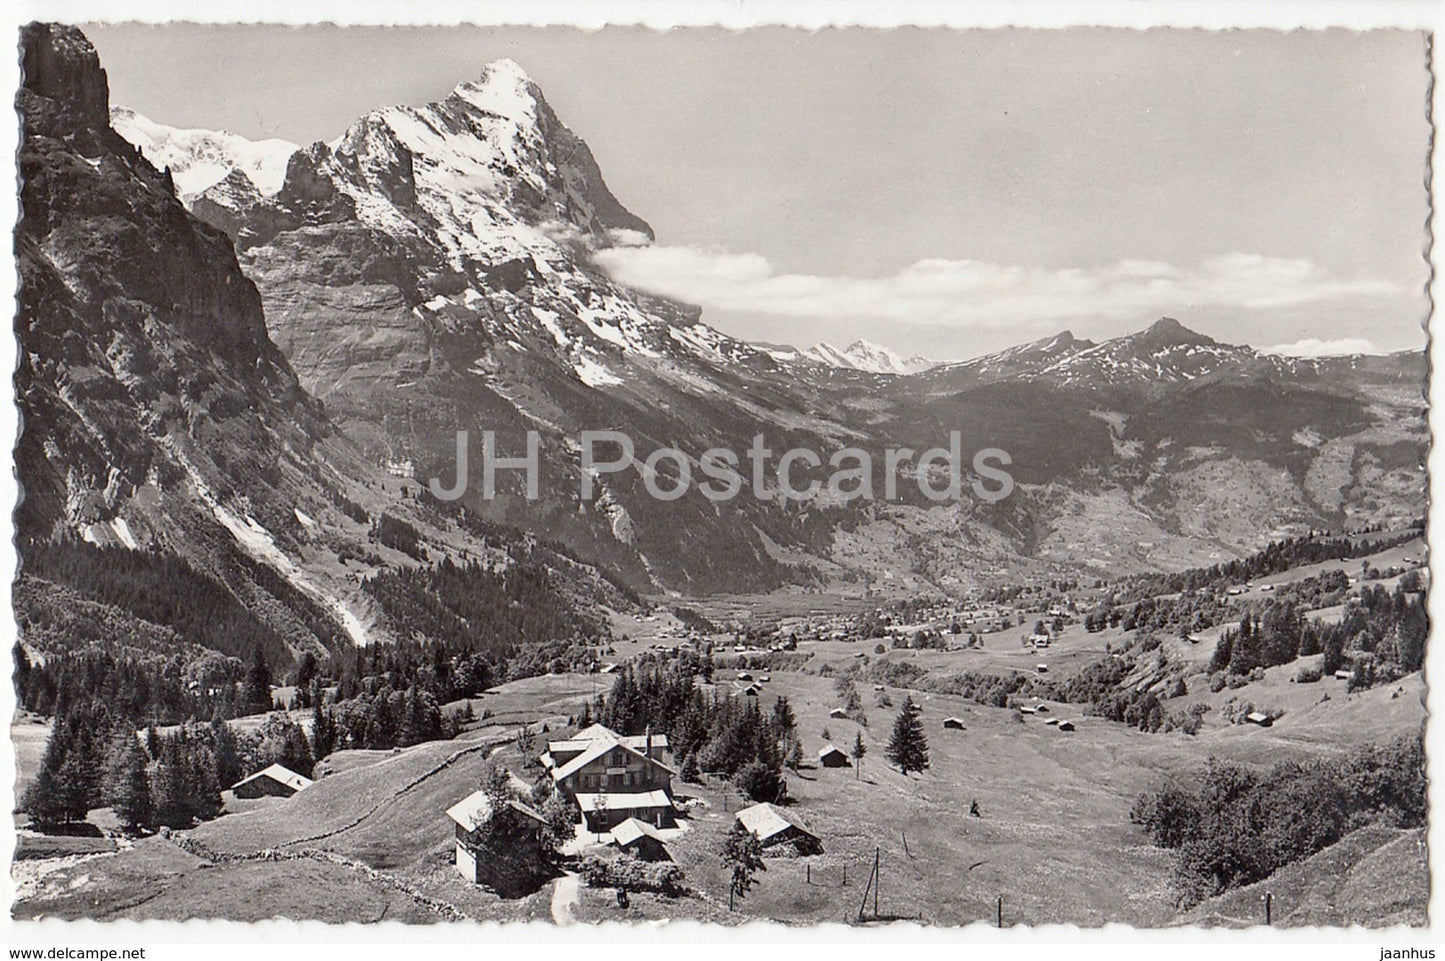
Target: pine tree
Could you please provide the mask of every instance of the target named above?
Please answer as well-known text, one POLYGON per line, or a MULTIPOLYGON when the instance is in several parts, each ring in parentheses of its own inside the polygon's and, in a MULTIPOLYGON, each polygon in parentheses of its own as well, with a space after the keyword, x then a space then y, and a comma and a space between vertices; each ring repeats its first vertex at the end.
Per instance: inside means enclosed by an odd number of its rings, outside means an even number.
POLYGON ((861 778, 861 761, 868 751, 859 730, 855 735, 855 740, 851 752, 851 756, 854 762, 855 768, 855 779, 861 778))
POLYGON ((71 813, 65 802, 64 795, 55 773, 47 767, 43 766, 35 778, 27 788, 21 802, 20 810, 29 816, 36 827, 43 829, 52 828, 71 820, 71 813))
POLYGON ((247 710, 254 713, 266 712, 272 709, 271 673, 261 646, 258 644, 253 650, 252 661, 244 683, 243 698, 247 710))
POLYGON ((149 784, 146 769, 148 759, 133 733, 122 730, 113 744, 108 758, 102 791, 104 801, 128 830, 134 831, 152 825, 152 812, 149 784))
POLYGON ((312 738, 313 744, 313 757, 317 759, 324 758, 333 752, 336 748, 338 734, 335 722, 330 712, 323 709, 319 700, 314 702, 313 713, 312 738))
POLYGON ((920 772, 930 767, 927 740, 919 714, 920 710, 908 695, 895 721, 890 741, 885 749, 885 757, 899 768, 905 776, 911 771, 920 772))
POLYGON ((213 716, 210 727, 210 739, 215 759, 216 775, 219 783, 226 786, 233 785, 246 775, 238 741, 234 731, 221 718, 218 712, 213 716))

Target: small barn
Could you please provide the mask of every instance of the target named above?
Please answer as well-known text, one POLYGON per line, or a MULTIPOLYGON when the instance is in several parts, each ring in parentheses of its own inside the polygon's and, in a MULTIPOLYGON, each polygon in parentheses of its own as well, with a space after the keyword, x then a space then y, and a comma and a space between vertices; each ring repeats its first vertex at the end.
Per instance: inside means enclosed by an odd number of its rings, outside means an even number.
POLYGON ((829 718, 842 719, 846 718, 846 711, 842 708, 834 708, 829 711, 829 718))
POLYGON ((803 855, 822 853, 823 849, 819 838, 798 819, 782 809, 770 803, 761 803, 738 811, 735 817, 749 831, 758 837, 761 846, 765 849, 786 845, 803 855))
POLYGON ((1075 730, 1075 724, 1071 721, 1064 720, 1066 721, 1060 721, 1057 725, 1057 729, 1061 731, 1071 732, 1075 730))
POLYGON ((314 783, 312 779, 290 770, 279 764, 273 764, 235 783, 231 789, 236 797, 250 799, 266 796, 283 797, 290 797, 314 783))
POLYGON ((1353 679, 1355 673, 1351 670, 1341 669, 1334 672, 1334 679, 1348 682, 1353 679))
POLYGON ((1037 713, 1050 713, 1050 708, 1045 704, 1041 703, 1036 705, 1036 709, 1037 713))
POLYGON ((1041 674, 1049 672, 1049 666, 1045 663, 1039 663, 1036 667, 1036 671, 1041 674))
POLYGON ((833 745, 827 745, 818 751, 819 763, 826 768, 851 767, 849 758, 844 751, 833 745))
POLYGON ((635 818, 628 818, 612 828, 610 844, 619 848, 623 852, 644 861, 668 861, 672 859, 657 829, 645 822, 635 818))
POLYGON ((744 681, 753 681, 753 675, 749 672, 744 671, 737 674, 737 679, 744 681))
POLYGON ((1270 727, 1273 723, 1273 719, 1270 715, 1260 712, 1252 712, 1246 715, 1246 722, 1263 727, 1270 727))
POLYGON ((964 730, 965 726, 963 720, 957 717, 948 717, 943 720, 942 724, 943 728, 947 729, 964 730))
POLYGON ((746 697, 759 697, 762 689, 758 684, 754 683, 744 688, 741 693, 746 697))
POLYGON ((1037 708, 1031 705, 1020 705, 1017 709, 1021 714, 1030 715, 1035 715, 1037 712, 1037 708))

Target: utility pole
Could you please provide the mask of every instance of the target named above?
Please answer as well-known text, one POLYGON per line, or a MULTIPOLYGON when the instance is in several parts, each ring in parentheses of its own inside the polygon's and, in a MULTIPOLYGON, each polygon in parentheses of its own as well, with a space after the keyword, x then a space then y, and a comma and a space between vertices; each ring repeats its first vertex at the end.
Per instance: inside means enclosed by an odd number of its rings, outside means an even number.
POLYGON ((875 847, 874 884, 873 883, 874 905, 874 915, 876 919, 879 915, 878 896, 878 890, 881 885, 880 858, 881 847, 875 847))
POLYGON ((1264 896, 1266 919, 1266 926, 1272 925, 1272 901, 1273 897, 1272 892, 1266 892, 1264 896))
POLYGON ((1001 929, 1003 927, 1002 918, 1002 914, 1003 898, 1000 894, 997 899, 997 927, 1001 929))

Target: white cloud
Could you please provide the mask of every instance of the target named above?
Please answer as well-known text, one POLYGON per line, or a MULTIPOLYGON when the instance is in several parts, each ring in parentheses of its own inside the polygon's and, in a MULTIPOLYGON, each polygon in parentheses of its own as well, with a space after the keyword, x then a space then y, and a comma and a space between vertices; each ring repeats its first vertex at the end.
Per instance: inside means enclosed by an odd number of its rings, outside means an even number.
POLYGON ((1277 345, 1260 349, 1264 353, 1306 358, 1315 358, 1359 354, 1374 354, 1380 352, 1372 342, 1365 338, 1349 337, 1339 339, 1325 340, 1314 338, 1307 338, 1288 344, 1277 345))
POLYGON ((1307 260, 1234 253, 1208 258, 1190 269, 1155 261, 1125 260, 1110 264, 1055 270, 960 260, 925 259, 883 278, 780 274, 764 256, 712 248, 680 246, 634 246, 602 250, 595 258, 618 282, 713 309, 799 318, 870 318, 902 323, 959 327, 998 327, 1086 318, 1128 319, 1152 313, 1210 308, 1265 309, 1296 306, 1355 297, 1390 297, 1402 294, 1396 284, 1376 279, 1339 280, 1307 260))

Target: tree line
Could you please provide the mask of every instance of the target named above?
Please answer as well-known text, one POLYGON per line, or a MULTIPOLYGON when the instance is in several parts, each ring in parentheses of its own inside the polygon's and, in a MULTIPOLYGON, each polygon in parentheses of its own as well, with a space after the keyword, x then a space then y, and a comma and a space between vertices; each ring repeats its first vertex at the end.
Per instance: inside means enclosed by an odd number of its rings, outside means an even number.
POLYGON ((221 808, 220 792, 248 774, 277 762, 307 777, 313 773, 314 751, 304 731, 282 713, 269 716, 256 732, 238 732, 218 717, 208 724, 190 723, 164 734, 152 727, 139 731, 122 715, 111 712, 99 699, 87 698, 62 704, 45 749, 38 774, 24 792, 19 807, 41 830, 53 830, 84 820, 91 809, 108 805, 128 831, 154 830, 161 826, 182 827, 217 816, 221 808))

